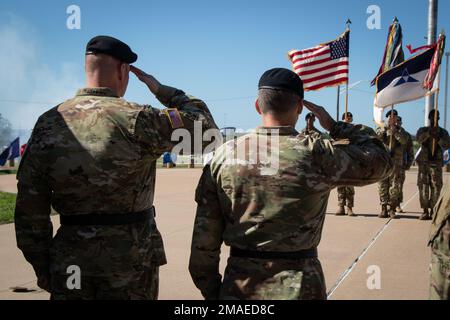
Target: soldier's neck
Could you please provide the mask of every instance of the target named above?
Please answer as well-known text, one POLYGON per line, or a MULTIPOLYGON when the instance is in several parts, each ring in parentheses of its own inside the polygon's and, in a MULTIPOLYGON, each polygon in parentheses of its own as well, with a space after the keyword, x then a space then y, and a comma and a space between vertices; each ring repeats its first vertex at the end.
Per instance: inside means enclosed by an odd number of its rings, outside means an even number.
POLYGON ((292 119, 289 117, 284 117, 286 118, 280 117, 274 117, 273 115, 267 114, 268 115, 263 115, 262 120, 263 126, 266 127, 278 127, 289 126, 295 128, 296 123, 296 119, 292 119))
POLYGON ((89 88, 107 88, 111 89, 114 93, 118 94, 120 90, 119 86, 115 83, 112 81, 97 79, 96 78, 90 79, 88 78, 86 82, 86 87, 89 88))

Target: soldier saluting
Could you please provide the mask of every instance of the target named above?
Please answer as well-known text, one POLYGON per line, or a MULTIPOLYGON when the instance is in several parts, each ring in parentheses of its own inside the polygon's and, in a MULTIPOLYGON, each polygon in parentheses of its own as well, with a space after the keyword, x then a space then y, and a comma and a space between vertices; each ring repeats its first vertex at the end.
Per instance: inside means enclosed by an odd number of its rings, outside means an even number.
POLYGON ((299 76, 290 70, 277 68, 265 72, 260 79, 256 110, 261 115, 263 126, 235 141, 230 141, 219 147, 210 164, 205 167, 196 191, 197 212, 194 226, 189 267, 193 281, 206 299, 326 299, 325 280, 317 254, 330 191, 337 186, 346 185, 362 186, 373 183, 388 176, 392 166, 391 158, 373 130, 364 126, 335 121, 325 109, 303 99, 303 84, 299 76), (304 106, 314 113, 323 128, 329 131, 333 140, 348 139, 350 144, 333 145, 332 141, 320 137, 300 135, 294 128, 304 106), (232 248, 223 280, 219 272, 220 249, 223 242, 232 248), (279 155, 272 167, 259 159, 262 153, 279 155), (253 149, 251 141, 272 141, 269 136, 278 142, 260 143, 253 149), (227 159, 228 154, 241 150, 236 159, 227 159))
POLYGON ((307 135, 312 135, 316 137, 316 138, 321 137, 322 134, 314 125, 316 118, 314 114, 315 113, 310 112, 305 116, 306 126, 306 127, 299 133, 306 136, 307 135))
POLYGON ((204 129, 216 127, 207 106, 202 101, 186 95, 183 91, 161 84, 153 77, 130 65, 137 60, 137 55, 124 43, 112 37, 98 36, 87 43, 85 62, 87 87, 78 91, 75 97, 44 113, 36 123, 18 172, 18 192, 15 215, 17 245, 34 268, 40 287, 50 292, 52 299, 156 299, 158 295, 158 267, 166 263, 162 239, 156 225, 153 206, 156 169, 156 160, 166 151, 172 149, 171 134, 177 128, 183 127, 193 133, 194 121, 201 121, 204 129), (122 98, 126 92, 130 69, 168 109, 161 110, 128 102, 122 98), (67 287, 67 271, 70 266, 77 266, 81 272, 81 288, 74 289, 67 287), (51 206, 60 214, 61 226, 54 239, 50 217, 51 206))

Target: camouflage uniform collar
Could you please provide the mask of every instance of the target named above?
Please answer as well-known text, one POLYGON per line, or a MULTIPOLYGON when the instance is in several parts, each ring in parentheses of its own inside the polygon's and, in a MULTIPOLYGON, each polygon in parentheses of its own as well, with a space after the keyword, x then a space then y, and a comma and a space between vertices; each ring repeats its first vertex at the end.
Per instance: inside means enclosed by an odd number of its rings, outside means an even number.
POLYGON ((112 89, 105 87, 99 87, 95 88, 83 88, 77 91, 76 96, 95 96, 114 97, 118 97, 118 96, 112 89))
POLYGON ((260 126, 255 129, 255 133, 265 135, 298 135, 298 132, 293 127, 289 126, 280 126, 268 127, 260 126))
POLYGON ((313 126, 312 129, 308 130, 308 129, 306 126, 303 131, 306 132, 316 132, 320 133, 320 132, 317 128, 313 126))

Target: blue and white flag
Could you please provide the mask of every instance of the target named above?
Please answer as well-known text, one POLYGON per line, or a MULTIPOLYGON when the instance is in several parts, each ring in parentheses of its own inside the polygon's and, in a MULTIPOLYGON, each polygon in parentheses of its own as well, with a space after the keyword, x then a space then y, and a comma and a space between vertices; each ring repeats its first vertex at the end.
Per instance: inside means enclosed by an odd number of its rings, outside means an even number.
POLYGON ((450 148, 448 149, 444 152, 444 165, 446 165, 450 164, 450 148))
POLYGON ((409 59, 387 71, 379 76, 376 81, 377 91, 374 104, 375 108, 385 108, 393 105, 418 99, 433 93, 438 89, 438 81, 435 80, 433 88, 430 90, 424 88, 424 81, 429 71, 432 60, 435 53, 435 48, 431 48, 409 59))
POLYGON ((20 142, 19 138, 16 138, 0 155, 0 166, 4 166, 7 161, 7 160, 11 160, 19 157, 20 155, 20 142))

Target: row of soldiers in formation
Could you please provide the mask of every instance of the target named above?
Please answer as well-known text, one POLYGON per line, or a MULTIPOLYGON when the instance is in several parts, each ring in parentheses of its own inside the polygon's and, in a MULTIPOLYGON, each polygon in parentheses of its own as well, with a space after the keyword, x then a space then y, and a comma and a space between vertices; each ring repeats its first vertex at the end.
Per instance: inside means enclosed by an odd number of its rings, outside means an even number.
MULTIPOLYGON (((417 185, 419 189, 420 204, 423 212, 419 219, 429 221, 432 217, 432 211, 441 192, 443 185, 443 151, 450 148, 450 138, 448 132, 435 124, 435 109, 429 113, 430 126, 420 128, 415 136, 420 147, 416 160, 412 136, 402 126, 402 119, 398 114, 397 110, 391 110, 386 113, 387 125, 378 127, 376 131, 378 136, 390 151, 394 164, 394 169, 391 175, 379 182, 378 187, 381 206, 380 218, 397 218, 396 213, 404 212, 401 206, 403 202, 403 188, 406 177, 406 171, 410 169, 415 161, 418 167, 417 185), (433 140, 435 140, 435 149, 433 153, 433 140)), ((337 216, 346 215, 345 207, 347 207, 347 216, 357 216, 353 211, 355 190, 353 186, 342 186, 337 188, 338 196, 338 207, 337 216)), ((305 116, 306 126, 301 133, 320 136, 324 134, 314 127, 315 117, 311 112, 305 116)), ((342 115, 342 120, 349 123, 353 122, 353 113, 347 112, 342 115)), ((436 119, 439 120, 439 111, 436 119)))
MULTIPOLYGON (((156 78, 131 65, 138 57, 125 43, 112 37, 98 36, 88 42, 85 59, 86 87, 79 90, 75 96, 41 115, 35 126, 18 170, 18 192, 15 213, 16 243, 35 270, 39 287, 51 292, 51 299, 156 299, 158 295, 160 266, 167 263, 162 237, 158 230, 155 217, 154 198, 157 161, 164 152, 171 151, 178 142, 171 139, 175 129, 183 128, 194 136, 196 120, 201 123, 203 131, 217 128, 213 116, 204 102, 176 88, 161 84, 156 78), (149 106, 129 102, 122 98, 127 89, 131 71, 167 109, 162 110, 149 106), (52 207, 59 213, 61 225, 54 237, 50 216, 52 207), (80 286, 73 287, 71 269, 78 265, 80 286)), ((204 168, 193 198, 197 205, 192 235, 189 269, 192 280, 205 299, 327 299, 325 280, 317 249, 320 243, 330 191, 339 186, 365 186, 387 179, 390 186, 395 159, 404 156, 395 154, 397 144, 405 145, 404 131, 392 115, 385 131, 384 145, 373 129, 363 125, 334 120, 324 108, 304 99, 303 81, 293 71, 281 68, 267 70, 260 78, 255 109, 263 124, 254 131, 218 147, 213 158, 204 168), (274 168, 261 161, 255 164, 248 161, 256 151, 247 147, 251 141, 267 140, 268 133, 279 136, 279 144, 263 146, 268 154, 279 153, 278 166, 274 168), (332 139, 298 133, 294 128, 304 107, 312 112, 332 139), (221 244, 231 247, 224 276, 219 271, 221 244), (245 150, 243 158, 233 162, 226 161, 230 146, 236 155, 238 150, 245 150), (391 135, 396 139, 390 154, 386 146, 391 135)), ((448 208, 450 201, 447 191, 433 221, 430 242, 433 251, 430 298, 448 299, 448 240, 450 221, 448 208)), ((431 138, 438 140, 439 148, 447 145, 449 134, 425 127, 417 136, 427 157, 431 138)), ((398 205, 398 192, 389 192, 391 209, 398 205)), ((176 214, 187 215, 187 208, 179 207, 176 214)), ((434 202, 436 189, 432 201, 422 203, 429 209, 434 202)))

